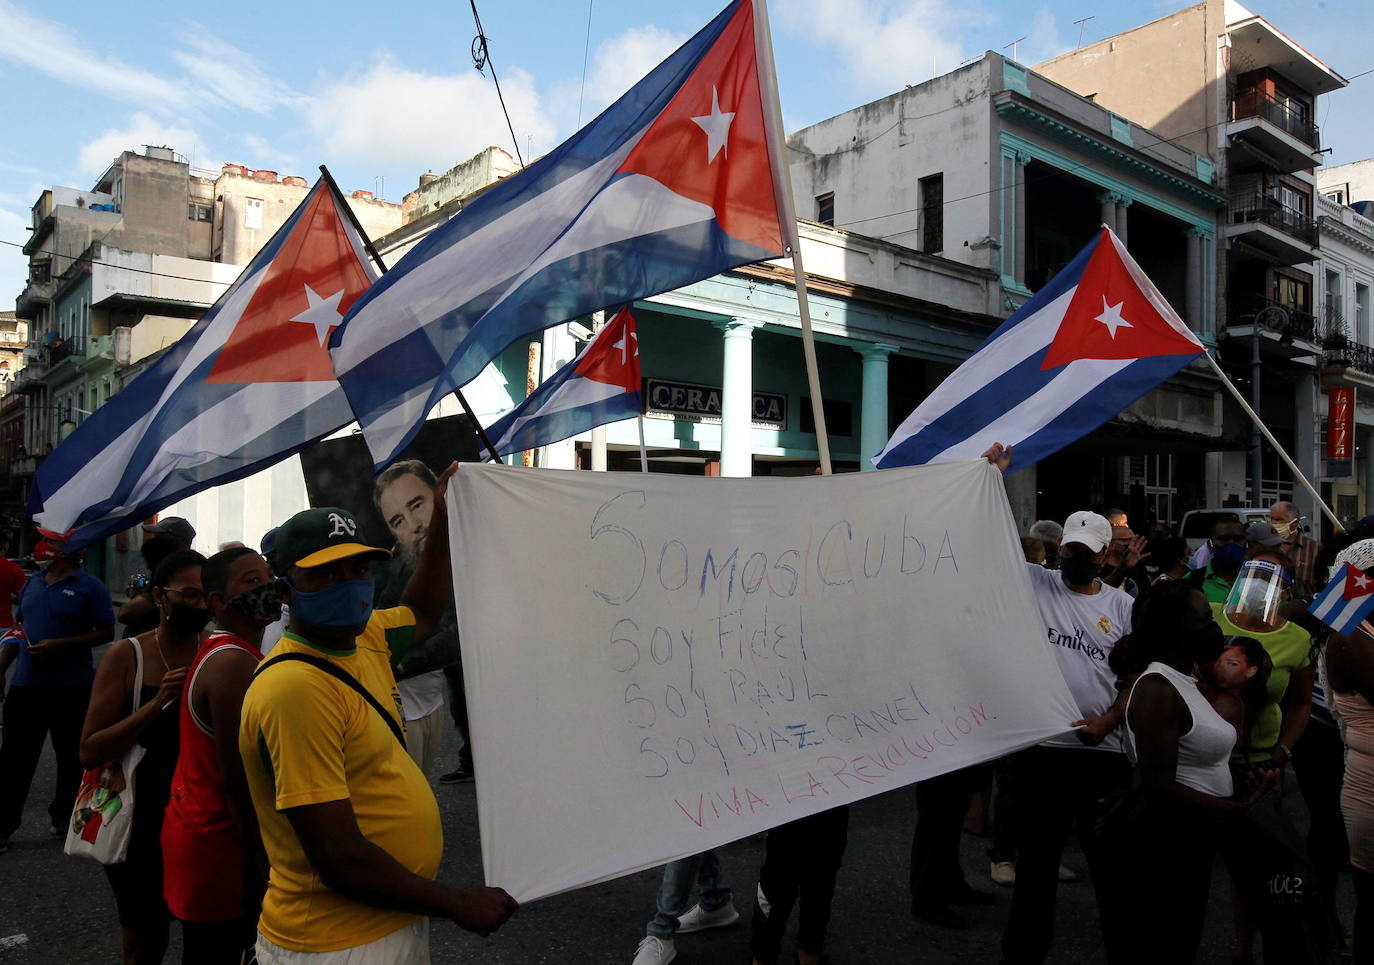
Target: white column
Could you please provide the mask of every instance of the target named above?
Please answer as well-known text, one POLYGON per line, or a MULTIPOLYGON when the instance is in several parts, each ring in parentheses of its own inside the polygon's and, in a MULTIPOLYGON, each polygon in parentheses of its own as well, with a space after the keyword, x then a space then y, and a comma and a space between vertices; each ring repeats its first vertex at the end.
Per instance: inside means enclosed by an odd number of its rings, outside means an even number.
POLYGON ((1185 320, 1195 331, 1201 332, 1203 324, 1202 258, 1203 254, 1203 236, 1201 230, 1190 226, 1185 232, 1187 249, 1186 274, 1185 291, 1186 289, 1185 310, 1187 314, 1185 320))
MULTIPOLYGON (((1316 374, 1305 376, 1300 374, 1296 380, 1294 389, 1295 419, 1295 432, 1293 460, 1314 486, 1320 484, 1321 470, 1319 447, 1318 412, 1319 400, 1324 400, 1324 394, 1319 391, 1316 374)), ((1295 479, 1293 487, 1293 499, 1314 522, 1319 521, 1320 511, 1306 490, 1295 479)), ((1318 531, 1318 526, 1314 524, 1314 531, 1318 531)))
POLYGON ((761 323, 740 319, 731 319, 717 324, 723 334, 723 367, 722 374, 720 475, 734 477, 750 477, 752 473, 752 333, 761 323))
POLYGON ((887 440, 889 418, 888 399, 888 360, 890 355, 897 350, 897 346, 879 343, 854 349, 862 358, 862 393, 860 427, 860 446, 859 461, 861 471, 874 470, 870 457, 881 451, 887 440))
POLYGON ((1116 232, 1123 245, 1128 245, 1128 210, 1133 200, 1120 195, 1116 195, 1116 232))
POLYGON ((1118 195, 1113 192, 1108 191, 1097 195, 1100 203, 1100 218, 1102 223, 1120 235, 1120 231, 1117 221, 1117 209, 1118 195))
POLYGON ((1031 159, 1028 154, 1017 152, 1014 159, 1015 163, 1014 172, 1015 177, 1014 232, 1015 251, 1014 258, 1015 273, 1014 278, 1018 285, 1026 288, 1026 274, 1028 237, 1025 170, 1031 159))

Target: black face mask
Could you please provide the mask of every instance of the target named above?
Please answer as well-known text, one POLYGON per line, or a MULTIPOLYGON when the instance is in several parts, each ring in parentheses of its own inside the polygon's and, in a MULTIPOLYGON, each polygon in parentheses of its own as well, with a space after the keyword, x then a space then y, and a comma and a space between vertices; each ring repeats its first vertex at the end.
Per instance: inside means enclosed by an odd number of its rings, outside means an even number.
POLYGON ((229 605, 255 622, 267 627, 281 618, 282 604, 275 585, 269 583, 259 585, 241 593, 231 599, 229 605))
POLYGON ((1060 558, 1059 568, 1065 582, 1072 586, 1088 586, 1098 576, 1100 565, 1094 561, 1093 556, 1065 556, 1060 558))
POLYGON ((181 603, 171 603, 167 618, 167 624, 173 632, 182 635, 191 635, 196 634, 203 630, 209 622, 211 617, 209 610, 203 607, 194 607, 181 603))

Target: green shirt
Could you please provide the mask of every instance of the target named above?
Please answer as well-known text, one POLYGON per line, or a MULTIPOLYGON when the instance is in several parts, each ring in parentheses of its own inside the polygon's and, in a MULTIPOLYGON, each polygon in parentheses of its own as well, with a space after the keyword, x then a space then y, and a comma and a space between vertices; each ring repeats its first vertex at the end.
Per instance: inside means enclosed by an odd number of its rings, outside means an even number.
POLYGON ((1280 704, 1288 688, 1292 674, 1310 667, 1311 638, 1309 633, 1290 620, 1275 631, 1265 632, 1243 630, 1235 626, 1224 614, 1222 604, 1213 602, 1212 607, 1214 618, 1226 636, 1245 636, 1259 641, 1272 660, 1273 666, 1267 685, 1267 701, 1251 725, 1251 748, 1248 759, 1252 762, 1269 760, 1280 735, 1283 715, 1280 704))
POLYGON ((1225 604, 1232 588, 1232 583, 1225 580, 1215 573, 1210 562, 1206 566, 1205 573, 1201 588, 1209 603, 1214 604, 1225 604))

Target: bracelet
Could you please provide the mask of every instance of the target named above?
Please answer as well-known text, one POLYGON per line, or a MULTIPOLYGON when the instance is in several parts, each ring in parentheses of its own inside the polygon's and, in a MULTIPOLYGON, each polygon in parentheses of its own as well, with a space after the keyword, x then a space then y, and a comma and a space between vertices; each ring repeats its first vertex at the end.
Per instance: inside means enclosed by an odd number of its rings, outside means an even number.
POLYGON ((1282 757, 1284 762, 1291 760, 1292 752, 1288 746, 1280 741, 1275 744, 1275 751, 1282 750, 1282 757))

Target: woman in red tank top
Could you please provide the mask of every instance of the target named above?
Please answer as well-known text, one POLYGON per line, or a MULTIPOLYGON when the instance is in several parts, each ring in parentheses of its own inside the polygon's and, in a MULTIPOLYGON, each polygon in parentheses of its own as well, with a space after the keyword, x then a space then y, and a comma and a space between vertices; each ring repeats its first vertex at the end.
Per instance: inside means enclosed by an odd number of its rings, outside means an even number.
POLYGON ((203 565, 202 581, 209 608, 220 630, 210 635, 191 663, 180 704, 180 751, 162 831, 164 893, 169 909, 183 923, 183 965, 231 965, 255 945, 258 911, 265 882, 256 853, 261 847, 247 797, 237 739, 242 698, 262 657, 260 649, 263 630, 280 616, 280 605, 267 563, 256 551, 242 547, 216 553, 203 565))

